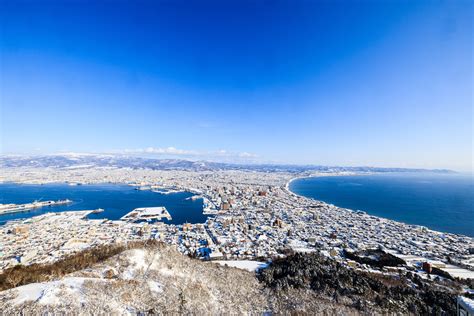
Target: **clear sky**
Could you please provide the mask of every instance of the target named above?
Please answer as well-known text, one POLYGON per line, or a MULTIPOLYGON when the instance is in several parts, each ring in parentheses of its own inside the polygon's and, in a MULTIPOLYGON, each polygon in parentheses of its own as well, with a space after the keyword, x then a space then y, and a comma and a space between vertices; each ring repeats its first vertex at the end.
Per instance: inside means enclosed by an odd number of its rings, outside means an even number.
POLYGON ((225 160, 400 167, 450 168, 458 170, 471 170, 473 154, 473 24, 472 1, 163 1, 141 2, 31 1, 25 2, 0 0, 1 48, 1 129, 0 149, 4 153, 50 153, 62 151, 87 152, 113 152, 164 157, 175 156, 225 160))

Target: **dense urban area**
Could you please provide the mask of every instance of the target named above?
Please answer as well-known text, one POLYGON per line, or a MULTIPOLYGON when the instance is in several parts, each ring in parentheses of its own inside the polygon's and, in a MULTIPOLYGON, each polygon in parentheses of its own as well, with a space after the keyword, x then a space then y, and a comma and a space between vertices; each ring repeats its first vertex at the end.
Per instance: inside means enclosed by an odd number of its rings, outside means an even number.
MULTIPOLYGON (((77 168, 9 167, 1 170, 0 181, 32 184, 63 183, 82 185, 101 183, 116 183, 127 184, 140 190, 187 191, 203 201, 203 213, 210 215, 205 223, 173 225, 158 221, 88 219, 87 215, 97 210, 82 210, 67 212, 48 213, 35 217, 10 221, 0 227, 0 272, 19 265, 49 264, 86 249, 106 245, 133 243, 137 241, 156 240, 172 246, 184 255, 205 260, 224 262, 237 267, 264 267, 273 261, 283 259, 290 253, 315 253, 339 263, 351 270, 396 276, 411 272, 423 279, 454 279, 467 281, 464 291, 471 294, 468 281, 474 279, 474 240, 466 236, 434 231, 421 226, 411 225, 369 215, 364 212, 346 209, 293 194, 287 187, 295 177, 321 175, 320 171, 316 172, 297 172, 242 170, 196 171, 81 166, 77 168)), ((341 172, 326 172, 325 175, 336 175, 341 172)), ((462 302, 470 300, 460 296, 462 302)))

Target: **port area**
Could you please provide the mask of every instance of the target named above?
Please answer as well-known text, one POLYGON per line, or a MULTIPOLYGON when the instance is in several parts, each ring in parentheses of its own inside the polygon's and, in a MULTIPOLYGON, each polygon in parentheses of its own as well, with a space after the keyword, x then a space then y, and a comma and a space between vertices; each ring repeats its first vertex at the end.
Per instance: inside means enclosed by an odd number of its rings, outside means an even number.
POLYGON ((31 203, 21 204, 0 204, 0 215, 8 214, 12 213, 25 212, 33 209, 45 207, 49 206, 49 207, 68 204, 73 202, 71 200, 67 199, 63 200, 51 201, 35 201, 31 203))
POLYGON ((142 184, 130 183, 129 186, 131 186, 135 187, 135 190, 142 191, 150 191, 161 194, 167 194, 180 193, 188 191, 189 190, 182 189, 175 186, 152 185, 142 184))
POLYGON ((141 221, 155 221, 164 219, 171 220, 173 219, 165 207, 144 207, 142 208, 137 208, 123 216, 121 220, 134 222, 141 221))

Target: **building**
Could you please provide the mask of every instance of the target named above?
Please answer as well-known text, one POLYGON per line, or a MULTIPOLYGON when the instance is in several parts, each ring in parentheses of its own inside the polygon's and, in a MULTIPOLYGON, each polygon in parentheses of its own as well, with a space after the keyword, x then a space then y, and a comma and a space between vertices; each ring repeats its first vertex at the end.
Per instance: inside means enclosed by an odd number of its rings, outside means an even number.
POLYGON ((224 202, 222 202, 221 207, 222 210, 229 210, 230 208, 230 203, 226 201, 224 202))
POLYGON ((182 230, 185 231, 191 231, 193 227, 192 224, 188 223, 184 223, 186 224, 183 224, 182 230))
POLYGON ((28 233, 28 227, 26 226, 17 226, 13 228, 12 232, 17 235, 21 234, 25 234, 28 233))
POLYGON ((457 301, 457 316, 474 316, 474 300, 462 296, 458 296, 457 301))

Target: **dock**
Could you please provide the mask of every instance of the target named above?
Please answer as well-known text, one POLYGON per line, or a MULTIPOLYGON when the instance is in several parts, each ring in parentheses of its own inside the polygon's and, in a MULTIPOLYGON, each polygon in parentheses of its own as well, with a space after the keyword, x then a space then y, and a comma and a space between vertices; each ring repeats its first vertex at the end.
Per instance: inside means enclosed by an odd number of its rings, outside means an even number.
POLYGON ((49 207, 68 204, 72 202, 71 200, 67 199, 63 200, 51 201, 35 201, 31 203, 21 204, 0 204, 0 215, 15 213, 28 211, 33 209, 45 207, 49 206, 49 207))
POLYGON ((173 219, 165 207, 145 207, 141 208, 137 208, 123 216, 120 220, 131 221, 136 221, 145 220, 149 221, 154 220, 160 220, 164 219, 171 220, 173 219))

